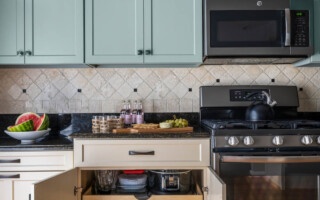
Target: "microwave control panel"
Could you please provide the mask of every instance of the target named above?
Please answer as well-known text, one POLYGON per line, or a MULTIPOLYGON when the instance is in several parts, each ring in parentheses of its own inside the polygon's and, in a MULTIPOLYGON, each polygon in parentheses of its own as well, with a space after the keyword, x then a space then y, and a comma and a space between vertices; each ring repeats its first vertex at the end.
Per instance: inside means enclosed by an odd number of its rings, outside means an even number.
POLYGON ((291 27, 292 39, 292 43, 291 41, 292 46, 297 47, 308 47, 309 45, 309 11, 307 10, 292 10, 291 13, 291 21, 292 29, 291 27))
POLYGON ((262 100, 263 96, 262 98, 261 94, 258 94, 251 97, 247 98, 247 96, 253 93, 258 93, 262 91, 264 91, 270 94, 270 91, 267 89, 231 89, 230 92, 230 101, 251 101, 262 100))

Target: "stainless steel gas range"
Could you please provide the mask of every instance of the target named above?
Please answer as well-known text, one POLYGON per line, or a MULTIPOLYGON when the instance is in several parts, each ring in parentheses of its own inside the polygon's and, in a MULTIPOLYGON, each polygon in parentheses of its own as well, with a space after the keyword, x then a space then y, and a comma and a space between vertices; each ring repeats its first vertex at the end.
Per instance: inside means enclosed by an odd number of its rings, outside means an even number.
POLYGON ((200 88, 200 114, 202 126, 212 133, 212 166, 226 184, 226 192, 225 196, 227 200, 320 200, 320 121, 301 119, 297 111, 299 104, 297 89, 295 86, 204 86, 200 88), (275 116, 274 120, 266 121, 245 121, 245 114, 247 109, 253 102, 262 100, 260 96, 254 96, 247 98, 253 93, 259 93, 259 91, 264 91, 270 94, 274 100, 278 102, 274 109, 275 116))

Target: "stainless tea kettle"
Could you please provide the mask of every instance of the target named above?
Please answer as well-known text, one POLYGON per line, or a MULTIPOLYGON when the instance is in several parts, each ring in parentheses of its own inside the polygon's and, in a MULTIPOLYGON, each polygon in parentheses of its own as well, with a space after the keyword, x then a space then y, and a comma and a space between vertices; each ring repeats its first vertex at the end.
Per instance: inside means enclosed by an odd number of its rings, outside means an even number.
POLYGON ((273 108, 277 103, 276 101, 272 100, 270 95, 266 92, 264 91, 260 91, 262 92, 256 92, 251 94, 246 97, 247 99, 254 96, 259 95, 262 97, 260 98, 254 102, 247 108, 246 113, 246 120, 249 121, 257 122, 262 121, 270 121, 274 119, 274 112, 273 108))

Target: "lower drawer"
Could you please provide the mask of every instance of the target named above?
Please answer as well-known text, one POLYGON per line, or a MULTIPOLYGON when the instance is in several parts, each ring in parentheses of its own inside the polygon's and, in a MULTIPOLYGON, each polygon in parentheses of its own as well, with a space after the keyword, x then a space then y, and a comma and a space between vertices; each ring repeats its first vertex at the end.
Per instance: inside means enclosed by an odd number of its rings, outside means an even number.
MULTIPOLYGON (((89 188, 83 195, 83 196, 82 200, 137 200, 137 198, 133 195, 112 195, 114 194, 106 195, 92 195, 91 188, 89 188)), ((203 200, 203 195, 198 186, 196 194, 180 195, 153 195, 147 200, 203 200)))
POLYGON ((0 152, 0 171, 60 171, 67 170, 73 168, 73 151, 35 151, 33 152, 0 152))

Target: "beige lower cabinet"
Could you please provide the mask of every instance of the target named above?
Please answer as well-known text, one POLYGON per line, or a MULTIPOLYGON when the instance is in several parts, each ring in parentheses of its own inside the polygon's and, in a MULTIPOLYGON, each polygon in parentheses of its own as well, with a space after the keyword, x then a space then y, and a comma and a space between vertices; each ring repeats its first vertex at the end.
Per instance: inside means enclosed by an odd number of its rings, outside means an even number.
POLYGON ((33 188, 31 198, 33 200, 125 200, 136 200, 137 198, 133 195, 124 195, 113 192, 110 194, 98 195, 92 193, 92 185, 94 178, 94 170, 148 170, 155 169, 159 170, 164 169, 168 170, 172 169, 187 170, 191 170, 194 184, 192 193, 184 195, 151 195, 149 200, 225 200, 225 184, 210 167, 210 139, 190 139, 158 140, 81 140, 75 139, 74 143, 75 149, 74 153, 75 157, 75 168, 48 179, 33 184, 33 188), (181 151, 185 151, 190 154, 191 159, 181 151), (97 159, 102 159, 97 161, 89 157, 91 156, 97 159), (170 145, 174 146, 177 152, 176 153, 170 145), (159 161, 154 157, 159 156, 159 161), (120 149, 117 153, 117 145, 120 149), (105 152, 108 150, 112 150, 112 152, 105 152), (164 149, 159 147, 167 147, 164 149), (105 163, 104 167, 101 163, 105 163), (163 161, 166 165, 160 162, 163 161), (116 164, 112 163, 113 160, 116 164))
POLYGON ((31 196, 31 191, 30 191, 32 184, 41 180, 49 178, 61 173, 62 172, 73 168, 73 151, 47 151, 21 152, 16 151, 12 152, 0 152, 0 200, 29 200, 31 196))

